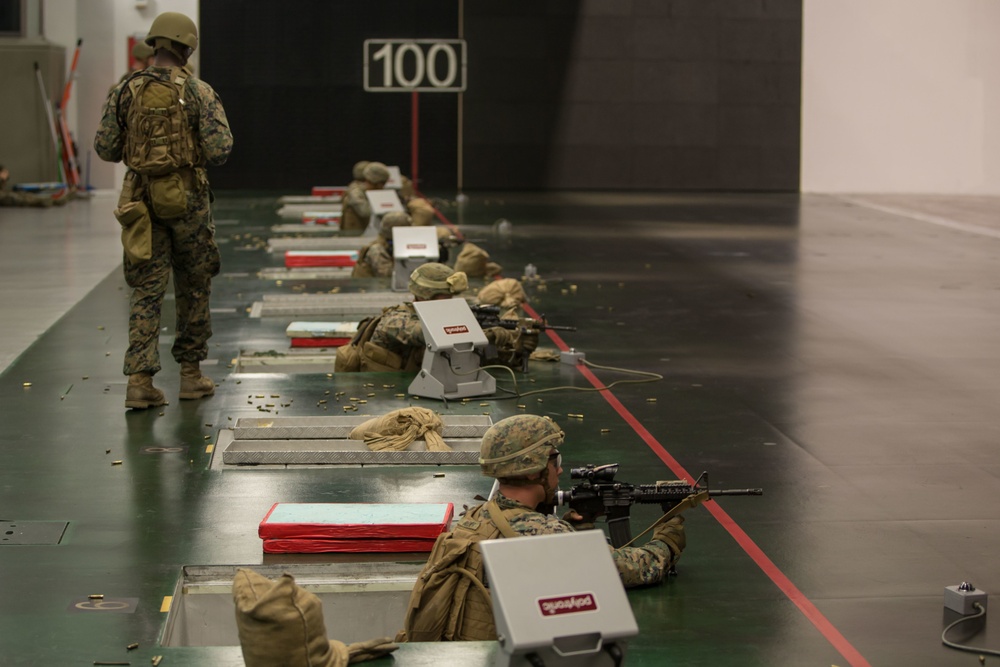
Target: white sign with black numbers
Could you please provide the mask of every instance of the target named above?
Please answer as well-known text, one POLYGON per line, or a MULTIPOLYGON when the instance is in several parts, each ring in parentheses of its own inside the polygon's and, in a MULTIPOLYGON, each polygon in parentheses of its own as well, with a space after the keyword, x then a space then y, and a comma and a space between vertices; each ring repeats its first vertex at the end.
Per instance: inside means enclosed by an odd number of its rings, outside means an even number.
POLYGON ((464 40, 404 39, 370 39, 364 41, 364 90, 371 92, 464 92, 466 88, 466 44, 464 40))

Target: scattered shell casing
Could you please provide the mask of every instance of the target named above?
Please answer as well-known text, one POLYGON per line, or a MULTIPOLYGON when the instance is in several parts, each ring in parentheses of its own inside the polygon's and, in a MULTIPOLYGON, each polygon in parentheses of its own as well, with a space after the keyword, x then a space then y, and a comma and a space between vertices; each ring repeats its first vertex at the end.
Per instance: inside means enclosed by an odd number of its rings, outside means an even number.
POLYGON ((608 428, 602 428, 601 430, 600 428, 600 433, 605 434, 610 432, 610 429, 608 428))
POLYGON ((117 465, 121 465, 123 464, 123 460, 116 460, 112 461, 111 465, 115 466, 117 465))
POLYGON ((135 642, 128 645, 126 646, 127 650, 133 650, 138 648, 140 643, 135 643, 135 642))
POLYGON ((657 402, 657 398, 653 397, 654 398, 648 398, 647 397, 646 402, 653 403, 657 402))
POLYGON ((367 394, 368 397, 374 397, 377 395, 373 392, 367 394))
POLYGON ((402 393, 398 393, 394 395, 397 398, 404 398, 406 394, 402 393))
POLYGON ((489 405, 489 403, 487 402, 482 402, 478 405, 480 405, 480 407, 484 407, 489 405))
POLYGON ((89 596, 88 594, 88 599, 97 600, 105 599, 104 598, 104 594, 90 594, 89 596))
POLYGON ((434 473, 433 477, 437 478, 441 478, 445 477, 445 473, 434 473))
POLYGON ((516 407, 520 409, 526 409, 526 405, 524 404, 518 404, 516 407))
POLYGON ((27 388, 32 386, 32 383, 30 382, 23 382, 22 385, 23 387, 27 388))
POLYGON ((365 399, 359 399, 358 402, 360 404, 367 404, 367 400, 365 399))
POLYGON ((153 656, 151 660, 151 663, 153 667, 158 667, 160 664, 162 660, 162 656, 160 655, 156 655, 158 656, 153 656))

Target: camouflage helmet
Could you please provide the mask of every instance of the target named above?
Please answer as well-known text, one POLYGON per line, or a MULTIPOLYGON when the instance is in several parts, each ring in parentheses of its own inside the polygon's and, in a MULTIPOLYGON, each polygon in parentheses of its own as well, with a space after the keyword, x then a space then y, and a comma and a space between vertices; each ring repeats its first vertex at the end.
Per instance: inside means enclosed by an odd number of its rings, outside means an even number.
POLYGON ((353 180, 358 181, 364 181, 364 171, 366 167, 371 163, 367 160, 363 160, 355 163, 352 169, 352 176, 353 180))
POLYGON ((441 295, 450 296, 459 294, 469 288, 466 273, 457 271, 444 264, 431 262, 420 266, 411 273, 408 289, 417 299, 428 300, 441 295))
POLYGON ((183 14, 175 12, 165 12, 158 15, 154 20, 144 41, 148 45, 158 48, 164 47, 162 42, 157 44, 157 40, 168 40, 182 44, 193 50, 197 49, 198 43, 198 33, 196 25, 190 18, 183 14))
POLYGON ((401 211, 392 211, 382 216, 379 230, 379 234, 384 238, 390 240, 392 239, 392 228, 411 225, 411 218, 409 214, 401 211))
POLYGON ((133 46, 131 52, 132 58, 138 61, 143 62, 154 55, 154 49, 149 45, 142 41, 137 41, 133 46))
POLYGON ((498 422, 489 428, 483 436, 479 461, 483 475, 496 478, 510 478, 521 477, 544 471, 550 457, 564 441, 564 433, 555 422, 546 417, 525 414, 509 417, 498 422))
POLYGON ((366 181, 373 184, 384 184, 389 178, 389 171, 385 164, 378 162, 370 162, 363 168, 363 176, 366 181))

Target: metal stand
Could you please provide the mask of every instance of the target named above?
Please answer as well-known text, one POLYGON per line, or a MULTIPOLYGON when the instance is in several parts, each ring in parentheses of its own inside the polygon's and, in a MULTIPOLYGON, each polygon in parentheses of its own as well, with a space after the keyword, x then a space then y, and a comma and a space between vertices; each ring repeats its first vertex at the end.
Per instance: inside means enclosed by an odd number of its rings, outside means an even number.
POLYGON ((407 390, 413 395, 444 400, 490 395, 494 393, 496 388, 495 378, 480 369, 480 359, 475 350, 487 347, 488 342, 466 301, 459 298, 431 301, 414 302, 414 307, 421 322, 427 347, 419 373, 407 390))

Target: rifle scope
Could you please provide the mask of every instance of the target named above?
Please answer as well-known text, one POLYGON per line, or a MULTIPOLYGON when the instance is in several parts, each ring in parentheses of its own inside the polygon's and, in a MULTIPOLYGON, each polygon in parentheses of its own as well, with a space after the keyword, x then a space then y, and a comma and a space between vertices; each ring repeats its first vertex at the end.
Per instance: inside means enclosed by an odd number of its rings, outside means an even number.
POLYGON ((571 479, 584 479, 594 482, 613 482, 619 468, 619 464, 614 463, 597 466, 590 464, 584 467, 572 468, 570 472, 571 479))

